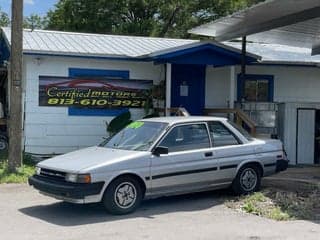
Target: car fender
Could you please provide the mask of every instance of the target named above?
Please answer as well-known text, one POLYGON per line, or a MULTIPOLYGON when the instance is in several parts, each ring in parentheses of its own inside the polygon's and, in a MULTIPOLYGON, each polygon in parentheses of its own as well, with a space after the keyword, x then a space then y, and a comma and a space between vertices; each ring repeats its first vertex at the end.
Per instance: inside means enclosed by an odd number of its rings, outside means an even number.
POLYGON ((115 173, 111 175, 109 175, 108 179, 106 179, 104 187, 102 192, 104 192, 112 181, 119 177, 123 175, 133 175, 141 179, 144 184, 147 190, 148 188, 148 183, 146 181, 144 176, 142 176, 142 174, 136 171, 132 170, 124 170, 115 173))
POLYGON ((264 165, 261 160, 255 159, 247 159, 249 160, 242 161, 237 167, 236 171, 236 175, 237 175, 239 171, 244 165, 252 163, 255 163, 259 164, 264 174, 265 171, 264 166, 264 165))

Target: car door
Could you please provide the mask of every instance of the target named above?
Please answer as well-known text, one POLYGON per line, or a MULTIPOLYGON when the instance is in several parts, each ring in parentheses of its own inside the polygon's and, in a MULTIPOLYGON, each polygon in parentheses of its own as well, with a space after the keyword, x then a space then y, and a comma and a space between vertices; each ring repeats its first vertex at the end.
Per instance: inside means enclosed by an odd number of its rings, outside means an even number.
POLYGON ((153 193, 175 192, 200 188, 210 184, 214 178, 214 174, 218 168, 218 164, 213 158, 213 153, 206 123, 191 123, 172 127, 157 146, 168 147, 169 153, 158 156, 153 156, 151 162, 152 190, 153 193))
POLYGON ((255 158, 255 154, 253 148, 241 142, 237 135, 232 132, 232 130, 220 121, 212 121, 207 123, 212 141, 214 151, 213 152, 215 160, 219 163, 219 170, 218 174, 221 182, 231 182, 234 178, 236 174, 237 168, 242 161, 244 161, 255 158))

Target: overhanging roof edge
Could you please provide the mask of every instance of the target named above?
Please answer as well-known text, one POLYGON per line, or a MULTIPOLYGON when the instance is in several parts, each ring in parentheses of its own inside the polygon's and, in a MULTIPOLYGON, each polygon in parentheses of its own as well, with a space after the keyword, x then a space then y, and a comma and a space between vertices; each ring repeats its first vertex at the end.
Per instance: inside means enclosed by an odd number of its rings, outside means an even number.
POLYGON ((225 17, 223 17, 209 23, 204 24, 187 31, 190 33, 201 35, 203 34, 216 37, 214 38, 219 41, 231 40, 232 39, 257 33, 289 25, 319 17, 320 7, 320 2, 317 0, 310 0, 298 1, 284 0, 280 1, 274 0, 269 0, 237 12, 225 17))
MULTIPOLYGON (((205 41, 201 41, 194 43, 184 45, 179 47, 168 49, 163 51, 159 51, 148 55, 142 56, 140 57, 147 57, 154 58, 159 56, 176 52, 194 48, 207 45, 209 44, 213 46, 219 47, 229 51, 234 52, 238 54, 241 54, 241 50, 238 49, 234 47, 223 44, 213 40, 207 40, 205 41)), ((262 57, 258 55, 248 52, 247 51, 246 56, 249 57, 256 59, 258 61, 262 59, 262 57)))

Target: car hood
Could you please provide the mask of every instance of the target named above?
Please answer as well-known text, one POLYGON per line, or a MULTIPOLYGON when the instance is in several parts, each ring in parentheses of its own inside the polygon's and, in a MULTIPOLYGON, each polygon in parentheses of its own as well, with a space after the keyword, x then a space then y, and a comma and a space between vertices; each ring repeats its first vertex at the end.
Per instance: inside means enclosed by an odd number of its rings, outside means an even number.
POLYGON ((147 153, 143 152, 126 150, 106 148, 102 147, 90 147, 54 157, 40 162, 37 166, 41 168, 46 168, 54 170, 72 173, 77 173, 83 169, 95 167, 95 166, 112 164, 145 155, 147 153))

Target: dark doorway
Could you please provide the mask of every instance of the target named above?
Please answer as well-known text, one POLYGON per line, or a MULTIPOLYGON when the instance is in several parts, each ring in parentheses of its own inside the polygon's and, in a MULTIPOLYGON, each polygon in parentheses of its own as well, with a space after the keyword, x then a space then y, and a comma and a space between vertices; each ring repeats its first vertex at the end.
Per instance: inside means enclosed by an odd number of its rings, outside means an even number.
POLYGON ((0 155, 1 155, 7 150, 8 144, 7 131, 6 122, 7 96, 7 70, 4 68, 0 68, 0 155))
POLYGON ((316 113, 316 122, 315 139, 315 162, 316 164, 320 164, 320 110, 317 110, 316 113))
POLYGON ((194 65, 176 64, 172 64, 172 80, 171 93, 172 97, 171 104, 172 107, 184 107, 192 115, 202 115, 205 105, 205 87, 206 65, 194 65))
POLYGON ((7 70, 5 68, 1 68, 0 66, 0 102, 1 106, 0 108, 1 113, 0 114, 0 118, 5 118, 6 116, 7 97, 7 70))

